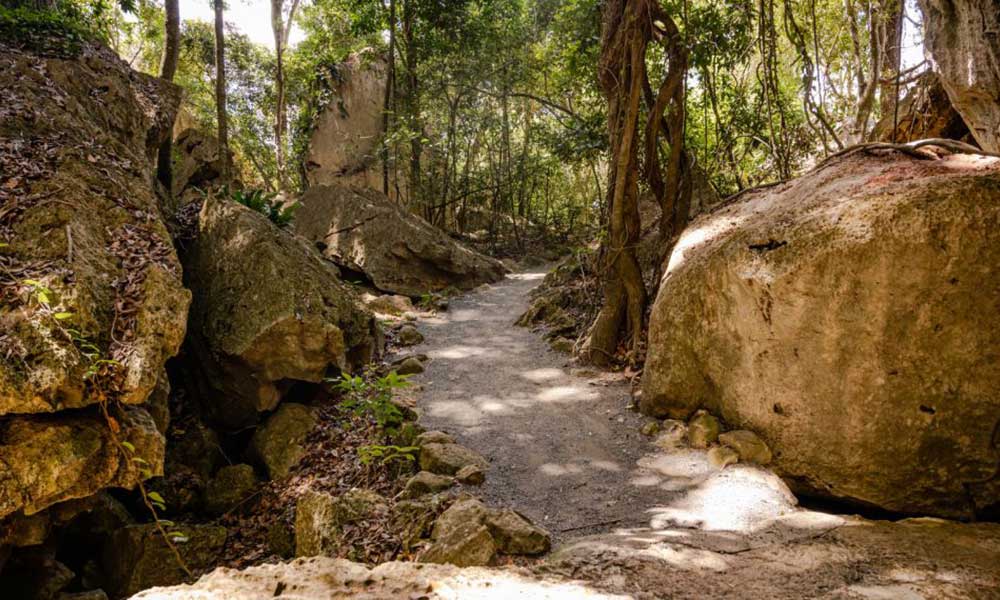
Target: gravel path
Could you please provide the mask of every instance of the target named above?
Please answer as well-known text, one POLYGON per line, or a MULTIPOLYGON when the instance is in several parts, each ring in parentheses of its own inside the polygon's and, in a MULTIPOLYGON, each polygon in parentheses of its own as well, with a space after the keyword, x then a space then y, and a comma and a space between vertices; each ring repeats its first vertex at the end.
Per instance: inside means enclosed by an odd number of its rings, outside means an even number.
POLYGON ((528 305, 528 293, 543 280, 543 269, 510 275, 506 280, 451 301, 450 310, 418 323, 427 341, 414 349, 431 357, 425 373, 414 379, 424 387, 417 397, 422 426, 454 433, 459 442, 483 454, 492 462, 481 494, 491 503, 514 507, 550 530, 557 539, 648 523, 646 511, 661 499, 665 491, 644 484, 635 462, 653 448, 639 432, 643 418, 628 409, 628 386, 610 375, 569 368, 569 357, 550 350, 539 334, 513 324, 528 305))

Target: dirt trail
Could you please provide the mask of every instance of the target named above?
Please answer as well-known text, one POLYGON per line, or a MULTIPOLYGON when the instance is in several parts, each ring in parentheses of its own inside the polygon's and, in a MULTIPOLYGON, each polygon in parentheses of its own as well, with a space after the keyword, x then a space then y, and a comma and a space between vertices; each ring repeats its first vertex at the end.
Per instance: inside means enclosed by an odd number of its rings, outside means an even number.
POLYGON ((644 510, 662 500, 663 491, 636 484, 636 461, 652 449, 648 441, 638 433, 643 419, 628 408, 628 385, 595 372, 570 374, 568 356, 551 351, 539 335, 513 324, 528 305, 528 292, 540 283, 545 271, 538 269, 510 276, 503 281, 452 301, 449 311, 419 323, 427 341, 416 350, 431 357, 426 373, 415 379, 425 387, 418 400, 424 427, 455 433, 459 442, 480 452, 492 462, 482 494, 495 504, 513 506, 550 530, 558 538, 649 522, 644 510))
POLYGON ((421 424, 430 429, 440 429, 456 435, 459 442, 483 454, 492 462, 482 492, 487 501, 516 508, 551 531, 557 539, 649 522, 645 511, 663 499, 663 490, 637 484, 637 460, 653 448, 639 432, 643 418, 627 408, 629 400, 628 385, 610 375, 576 369, 570 373, 568 356, 550 350, 538 334, 513 324, 527 307, 529 291, 540 283, 545 271, 538 269, 510 276, 501 282, 452 301, 450 310, 420 323, 427 341, 416 350, 431 357, 426 373, 415 379, 425 387, 417 402, 422 410, 421 424))

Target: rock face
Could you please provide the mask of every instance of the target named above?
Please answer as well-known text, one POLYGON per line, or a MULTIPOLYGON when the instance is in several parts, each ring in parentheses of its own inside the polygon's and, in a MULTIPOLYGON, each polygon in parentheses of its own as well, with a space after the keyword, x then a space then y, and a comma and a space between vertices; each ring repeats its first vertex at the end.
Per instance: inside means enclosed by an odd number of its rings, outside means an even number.
POLYGON ((351 371, 371 358, 375 349, 376 325, 371 315, 358 305, 354 292, 339 280, 337 270, 296 237, 270 223, 266 217, 235 202, 215 197, 207 199, 201 211, 198 236, 185 258, 185 275, 194 294, 190 322, 192 333, 189 339, 203 371, 203 406, 212 419, 223 427, 236 429, 254 424, 260 412, 274 409, 293 382, 321 382, 329 369, 351 371))
POLYGON ((387 63, 384 57, 370 50, 354 53, 345 61, 335 67, 336 75, 327 81, 331 99, 316 119, 306 162, 306 175, 309 185, 343 184, 379 190, 383 189, 383 179, 379 150, 383 134, 383 114, 386 83, 387 63))
POLYGON ((179 90, 161 80, 135 73, 108 48, 83 42, 78 51, 42 56, 0 45, 0 219, 0 463, 0 518, 21 509, 30 515, 58 501, 90 495, 105 486, 133 487, 142 475, 116 448, 96 404, 107 395, 125 406, 119 438, 130 441, 155 473, 162 468, 164 440, 144 408, 139 407, 155 388, 165 361, 176 353, 183 338, 190 295, 182 286, 180 265, 161 217, 152 180, 157 145, 168 132, 179 100, 179 90))
POLYGON ((419 217, 405 211, 380 192, 337 185, 312 186, 301 198, 295 219, 295 229, 301 235, 321 247, 325 256, 345 268, 362 273, 380 290, 416 297, 452 286, 462 289, 471 289, 481 284, 501 280, 506 271, 502 263, 466 248, 419 217))
POLYGON ((691 223, 676 247, 652 310, 641 409, 648 414, 684 417, 701 406, 721 416, 731 428, 755 431, 773 452, 773 465, 798 491, 848 499, 897 511, 968 517, 969 497, 980 507, 1000 501, 995 434, 1000 405, 1000 207, 1000 168, 996 159, 960 155, 928 162, 894 154, 875 157, 856 155, 829 163, 794 181, 746 196, 691 223))
POLYGON ((934 67, 952 104, 965 121, 972 135, 983 149, 994 152, 1000 151, 1000 38, 996 35, 1000 27, 1000 15, 995 0, 920 0, 919 4, 924 17, 925 45, 933 58, 934 67))

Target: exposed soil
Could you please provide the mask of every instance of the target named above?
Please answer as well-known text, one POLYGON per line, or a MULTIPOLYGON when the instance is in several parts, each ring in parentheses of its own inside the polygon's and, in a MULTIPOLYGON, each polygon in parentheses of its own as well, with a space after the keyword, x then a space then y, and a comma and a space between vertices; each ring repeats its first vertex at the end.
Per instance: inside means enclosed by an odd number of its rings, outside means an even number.
POLYGON ((497 505, 512 506, 551 531, 556 539, 646 523, 645 510, 662 498, 663 490, 634 484, 637 460, 653 448, 639 432, 643 419, 629 408, 629 386, 622 376, 568 368, 569 356, 552 351, 535 332, 512 325, 528 306, 528 292, 540 283, 545 271, 538 267, 452 301, 449 311, 420 322, 427 341, 416 349, 430 357, 426 372, 414 379, 424 387, 417 401, 422 413, 421 424, 430 429, 440 429, 456 435, 459 442, 483 454, 492 462, 483 491, 484 500, 497 505))

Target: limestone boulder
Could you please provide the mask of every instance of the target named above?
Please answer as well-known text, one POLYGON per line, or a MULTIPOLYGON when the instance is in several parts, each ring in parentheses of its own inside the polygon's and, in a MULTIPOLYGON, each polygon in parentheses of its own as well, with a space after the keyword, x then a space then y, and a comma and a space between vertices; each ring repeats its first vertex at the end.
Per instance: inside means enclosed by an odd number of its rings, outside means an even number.
POLYGON ((338 497, 328 493, 310 490, 300 497, 296 505, 295 534, 295 551, 297 556, 336 555, 348 549, 341 547, 345 528, 355 523, 387 516, 389 512, 388 504, 384 498, 372 491, 364 489, 351 489, 338 497))
POLYGON ((201 371, 201 401, 207 415, 221 427, 236 429, 255 424, 260 412, 273 410, 295 382, 320 383, 330 370, 352 372, 371 358, 375 350, 377 325, 370 314, 360 306, 353 290, 339 279, 337 269, 295 236, 275 226, 263 215, 226 198, 209 197, 202 208, 196 239, 184 258, 186 280, 194 293, 189 341, 201 371))
POLYGON ((652 309, 640 408, 648 414, 684 418, 701 407, 721 416, 731 428, 753 430, 773 452, 772 466, 797 490, 905 512, 968 518, 970 502, 982 508, 1000 501, 995 435, 1000 403, 1000 261, 1000 162, 970 155, 923 161, 895 153, 876 156, 858 154, 834 160, 791 182, 748 194, 691 223, 676 246, 652 309))
POLYGON ((118 421, 118 438, 136 449, 131 456, 114 442, 109 425, 97 411, 87 411, 71 415, 44 415, 9 417, 0 421, 0 462, 4 467, 0 474, 0 519, 20 510, 25 515, 32 515, 51 505, 70 499, 87 497, 106 487, 131 488, 144 478, 140 466, 132 457, 142 458, 153 476, 162 474, 165 443, 153 420, 145 410, 139 407, 127 407, 118 421))
POLYGON ((48 413, 88 406, 100 401, 88 379, 98 369, 104 386, 123 404, 142 404, 156 385, 163 363, 177 352, 183 338, 190 295, 182 285, 180 264, 160 214, 152 180, 156 146, 168 130, 179 100, 179 89, 161 80, 135 73, 107 47, 82 43, 79 55, 67 58, 43 57, 0 44, 0 181, 0 245, 0 403, 0 414, 48 413))
POLYGON ((383 190, 383 177, 379 153, 383 135, 384 103, 387 74, 386 57, 372 50, 364 50, 350 55, 344 62, 336 65, 325 83, 331 100, 317 116, 309 143, 305 166, 308 185, 344 184, 383 190))
POLYGON ((379 600, 409 598, 481 600, 489 598, 507 598, 515 596, 535 600, 579 599, 584 600, 623 600, 629 596, 600 592, 590 585, 562 578, 513 570, 478 568, 461 568, 450 565, 435 565, 396 561, 384 563, 372 568, 348 560, 323 557, 300 558, 287 563, 265 564, 239 571, 221 568, 199 579, 196 583, 146 591, 136 596, 134 600, 190 600, 194 598, 224 598, 228 600, 257 600, 275 597, 275 590, 290 590, 282 595, 304 600, 325 600, 347 598, 362 600, 379 600))
POLYGON ((305 440, 317 423, 317 419, 313 410, 306 406, 295 403, 284 403, 255 432, 251 441, 250 452, 260 465, 264 467, 270 479, 279 479, 287 476, 291 470, 299 461, 305 453, 305 440))
MULTIPOLYGON (((114 598, 128 597, 142 590, 157 586, 175 585, 184 582, 188 577, 154 523, 127 526, 117 531, 105 546, 102 558, 103 567, 109 582, 109 595, 114 598)), ((213 565, 218 560, 227 537, 226 528, 214 525, 178 525, 170 529, 179 534, 174 545, 189 570, 199 572, 213 565)))
POLYGON ((962 117, 976 141, 983 149, 994 152, 1000 151, 1000 58, 1000 39, 996 33, 1000 28, 1000 15, 995 0, 920 0, 919 5, 923 15, 924 42, 936 72, 953 106, 962 117))
POLYGON ((424 495, 436 493, 447 489, 453 487, 455 483, 455 479, 449 476, 439 475, 425 471, 420 471, 409 479, 400 495, 401 498, 408 499, 416 498, 424 495))
POLYGON ((408 212, 378 191, 337 185, 322 185, 309 188, 300 199, 300 206, 296 212, 294 227, 298 233, 321 248, 324 255, 347 270, 363 273, 379 290, 416 297, 452 286, 465 290, 502 279, 507 269, 500 262, 465 247, 419 217, 408 212))
POLYGON ((484 469, 488 466, 487 460, 474 451, 460 445, 452 443, 425 443, 420 446, 419 463, 421 469, 435 474, 452 476, 459 472, 462 468, 471 465, 484 469))

